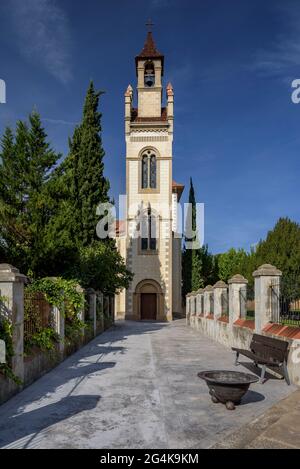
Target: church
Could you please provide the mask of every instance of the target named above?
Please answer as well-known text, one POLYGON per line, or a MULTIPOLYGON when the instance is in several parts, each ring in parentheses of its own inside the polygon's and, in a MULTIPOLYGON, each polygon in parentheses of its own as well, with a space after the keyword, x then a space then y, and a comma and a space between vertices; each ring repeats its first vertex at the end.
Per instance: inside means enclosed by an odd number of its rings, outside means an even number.
POLYGON ((164 69, 164 55, 157 50, 151 30, 149 31, 142 52, 135 57, 135 63, 137 82, 137 104, 135 108, 133 87, 129 85, 125 93, 125 130, 126 152, 126 216, 117 222, 116 238, 117 246, 126 263, 127 268, 135 275, 128 289, 117 294, 115 300, 115 314, 117 319, 171 321, 174 313, 182 313, 181 286, 181 237, 177 228, 177 205, 184 189, 184 185, 174 182, 172 173, 174 105, 174 91, 170 82, 164 91, 163 85, 164 69), (164 102, 164 92, 166 97, 164 102))

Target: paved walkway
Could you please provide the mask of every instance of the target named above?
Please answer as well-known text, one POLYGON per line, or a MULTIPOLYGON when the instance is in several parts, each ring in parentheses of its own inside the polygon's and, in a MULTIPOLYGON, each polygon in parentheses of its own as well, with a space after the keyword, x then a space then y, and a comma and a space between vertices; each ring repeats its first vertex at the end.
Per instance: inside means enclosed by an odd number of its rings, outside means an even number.
POLYGON ((206 369, 236 369, 233 365, 233 354, 222 346, 217 344, 185 325, 184 320, 177 320, 170 324, 121 322, 97 338, 25 390, 0 407, 0 447, 21 448, 207 448, 221 441, 226 441, 226 437, 267 410, 274 404, 294 391, 294 386, 288 387, 283 380, 271 379, 263 385, 253 385, 242 404, 233 411, 227 411, 223 405, 212 403, 208 395, 206 384, 197 378, 197 372, 206 369))
POLYGON ((218 449, 225 449, 229 448, 234 449, 300 449, 300 389, 290 395, 273 406, 265 413, 233 433, 215 445, 213 448, 218 449))

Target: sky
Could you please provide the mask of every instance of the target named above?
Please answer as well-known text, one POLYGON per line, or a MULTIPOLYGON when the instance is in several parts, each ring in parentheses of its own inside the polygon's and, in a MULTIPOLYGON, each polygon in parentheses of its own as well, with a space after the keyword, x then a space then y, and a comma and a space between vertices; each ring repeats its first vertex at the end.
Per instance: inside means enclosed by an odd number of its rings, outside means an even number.
POLYGON ((35 106, 40 112, 49 140, 54 148, 64 156, 68 153, 68 140, 81 117, 83 101, 90 79, 94 80, 96 88, 105 92, 101 99, 103 145, 105 149, 105 173, 111 184, 111 195, 116 199, 125 189, 124 92, 129 83, 136 86, 134 57, 142 50, 146 35, 146 21, 150 17, 154 23, 153 34, 157 47, 165 56, 164 86, 171 80, 175 95, 175 119, 173 169, 174 179, 186 186, 182 201, 187 202, 190 176, 193 178, 197 201, 205 204, 205 241, 213 253, 223 252, 231 247, 248 249, 266 236, 279 217, 286 216, 300 223, 299 185, 300 179, 300 105, 292 102, 292 81, 300 78, 300 1, 257 0, 84 0, 0 0, 0 79, 5 80, 7 91, 6 104, 0 104, 0 136, 7 125, 15 126, 17 119, 25 119, 35 106))

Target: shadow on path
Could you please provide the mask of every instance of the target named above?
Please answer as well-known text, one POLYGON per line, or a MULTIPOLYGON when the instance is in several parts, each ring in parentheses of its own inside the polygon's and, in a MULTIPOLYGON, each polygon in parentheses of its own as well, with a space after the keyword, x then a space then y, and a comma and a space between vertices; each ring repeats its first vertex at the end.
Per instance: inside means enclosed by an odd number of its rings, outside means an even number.
MULTIPOLYGON (((239 362, 240 366, 241 365, 254 374, 259 377, 261 376, 261 368, 255 366, 253 363, 249 362, 239 362)), ((266 371, 265 375, 265 379, 266 381, 271 380, 275 380, 279 381, 283 378, 279 378, 272 374, 267 371, 266 371)))
POLYGON ((243 397, 241 402, 240 405, 246 405, 252 403, 259 402, 265 400, 265 396, 255 391, 249 390, 244 397, 243 397))
POLYGON ((32 435, 30 439, 23 444, 23 448, 26 448, 30 442, 36 437, 39 432, 46 428, 81 412, 91 410, 95 408, 100 400, 101 396, 91 395, 82 395, 80 396, 69 396, 62 399, 58 402, 47 405, 34 410, 10 417, 8 420, 0 424, 0 447, 6 446, 15 441, 23 438, 27 436, 32 435), (6 432, 6 431, 9 427, 10 431, 6 432))

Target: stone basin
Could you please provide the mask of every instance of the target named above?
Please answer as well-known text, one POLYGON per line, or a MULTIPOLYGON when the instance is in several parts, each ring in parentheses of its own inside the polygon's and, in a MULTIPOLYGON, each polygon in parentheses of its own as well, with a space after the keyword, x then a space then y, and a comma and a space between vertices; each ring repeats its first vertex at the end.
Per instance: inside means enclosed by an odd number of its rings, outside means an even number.
POLYGON ((213 370, 211 371, 203 371, 198 373, 198 377, 206 381, 212 401, 215 403, 221 403, 225 404, 228 410, 235 410, 235 404, 240 404, 242 397, 245 395, 249 388, 250 384, 258 382, 259 378, 251 374, 241 372, 221 370, 213 370))

